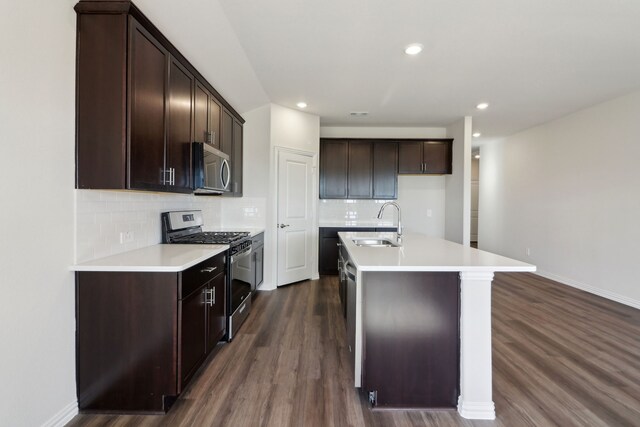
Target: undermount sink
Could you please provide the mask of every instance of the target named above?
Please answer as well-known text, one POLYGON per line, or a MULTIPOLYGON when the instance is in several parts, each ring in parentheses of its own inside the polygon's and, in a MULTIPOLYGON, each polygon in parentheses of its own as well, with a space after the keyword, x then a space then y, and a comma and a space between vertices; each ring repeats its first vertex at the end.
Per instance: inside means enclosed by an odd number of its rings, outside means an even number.
POLYGON ((401 245, 388 239, 364 238, 360 238, 358 239, 353 239, 353 241, 357 246, 376 247, 397 247, 401 245))

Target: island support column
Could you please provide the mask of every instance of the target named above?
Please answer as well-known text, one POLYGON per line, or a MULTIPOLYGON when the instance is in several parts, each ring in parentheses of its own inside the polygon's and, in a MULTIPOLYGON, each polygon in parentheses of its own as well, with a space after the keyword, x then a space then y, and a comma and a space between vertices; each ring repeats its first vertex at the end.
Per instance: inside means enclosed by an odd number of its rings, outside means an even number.
POLYGON ((470 419, 495 419, 495 407, 492 397, 492 364, 491 315, 491 283, 494 276, 493 272, 460 272, 461 290, 460 349, 460 394, 458 402, 458 411, 462 417, 470 419))

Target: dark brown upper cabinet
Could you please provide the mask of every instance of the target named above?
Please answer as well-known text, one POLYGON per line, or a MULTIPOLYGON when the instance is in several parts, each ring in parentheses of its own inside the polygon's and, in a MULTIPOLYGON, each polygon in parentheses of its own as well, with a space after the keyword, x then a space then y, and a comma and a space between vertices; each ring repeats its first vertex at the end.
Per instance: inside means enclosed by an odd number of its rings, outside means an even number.
POLYGON ((151 35, 134 20, 130 20, 130 30, 129 93, 128 93, 130 113, 129 156, 129 178, 128 187, 140 189, 162 189, 170 180, 170 171, 165 164, 165 106, 167 90, 168 66, 170 55, 151 35))
POLYGON ((216 149, 220 149, 220 140, 221 112, 222 108, 220 104, 216 99, 206 88, 202 83, 196 80, 195 89, 195 106, 194 129, 194 141, 199 142, 207 143, 211 145, 216 149))
POLYGON ((220 150, 229 155, 230 157, 231 179, 229 185, 229 192, 224 194, 225 196, 236 197, 242 197, 243 191, 242 187, 243 183, 242 177, 243 173, 243 124, 233 117, 227 110, 223 108, 221 124, 222 122, 221 143, 220 150))
POLYGON ((398 174, 398 143, 394 142, 380 141, 375 141, 373 144, 373 199, 397 199, 398 182, 397 178, 398 174))
POLYGON ((347 197, 351 199, 371 199, 373 195, 373 179, 372 175, 373 171, 373 150, 372 143, 368 141, 348 142, 349 151, 348 162, 348 192, 347 197))
POLYGON ((233 139, 233 116, 224 108, 222 112, 221 127, 222 133, 221 137, 220 150, 230 156, 232 155, 233 139))
POLYGON ((241 197, 243 193, 243 126, 238 120, 234 118, 233 127, 233 142, 231 160, 232 158, 232 168, 231 194, 235 197, 241 197))
POLYGON ((430 139, 422 141, 403 141, 399 142, 399 174, 452 174, 452 149, 453 139, 430 139))
MULTIPOLYGON (((234 126, 241 126, 236 134, 241 135, 244 120, 220 95, 135 5, 129 1, 83 0, 74 6, 77 13, 77 47, 76 98, 77 106, 76 161, 76 189, 133 189, 176 192, 192 192, 192 145, 193 141, 206 142, 222 150, 221 114, 223 108, 231 118, 231 141, 228 153, 232 158, 232 164, 239 161, 233 159, 234 152, 241 154, 242 137, 234 137, 234 126)), ((235 171, 241 175, 234 178, 240 195, 242 166, 235 171)))
POLYGON ((193 98, 193 93, 192 89, 195 81, 193 75, 171 56, 170 60, 169 77, 166 147, 166 164, 171 173, 170 182, 172 189, 182 192, 190 192, 192 188, 192 153, 191 149, 193 138, 192 134, 193 98))
POLYGON ((320 149, 320 198, 325 199, 397 199, 397 143, 390 141, 359 140, 322 139, 320 149))
POLYGON ((348 195, 348 168, 349 164, 348 160, 349 150, 348 142, 340 140, 321 140, 320 149, 320 188, 319 190, 321 199, 345 199, 348 195))

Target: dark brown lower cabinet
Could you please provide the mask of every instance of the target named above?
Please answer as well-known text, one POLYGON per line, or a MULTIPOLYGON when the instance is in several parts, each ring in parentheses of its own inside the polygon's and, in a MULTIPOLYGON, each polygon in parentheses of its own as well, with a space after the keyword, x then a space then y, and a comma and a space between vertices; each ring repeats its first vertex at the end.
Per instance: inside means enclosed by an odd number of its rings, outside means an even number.
POLYGON ((363 341, 362 391, 373 394, 374 405, 378 407, 399 408, 452 408, 456 406, 459 393, 459 276, 457 272, 362 272, 362 319, 363 341))
POLYGON ((225 254, 220 254, 182 272, 171 273, 159 272, 76 272, 76 311, 77 327, 76 344, 78 405, 81 412, 154 413, 164 413, 169 409, 225 332, 225 254))

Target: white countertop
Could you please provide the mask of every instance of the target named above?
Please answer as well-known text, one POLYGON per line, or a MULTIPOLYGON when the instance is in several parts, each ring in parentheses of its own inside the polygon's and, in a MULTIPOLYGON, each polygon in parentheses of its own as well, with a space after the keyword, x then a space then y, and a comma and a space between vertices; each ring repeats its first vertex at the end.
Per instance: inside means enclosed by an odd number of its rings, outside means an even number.
POLYGON ((458 271, 481 272, 499 271, 510 272, 531 272, 536 270, 536 266, 488 252, 464 246, 453 242, 416 233, 406 233, 402 238, 402 247, 370 247, 358 246, 353 242, 353 238, 374 237, 383 237, 395 241, 397 237, 396 233, 354 232, 339 232, 339 236, 357 269, 364 271, 458 271))
POLYGON ((182 244, 159 244, 74 265, 70 268, 75 271, 150 272, 180 272, 209 258, 227 250, 229 246, 225 245, 182 244))

